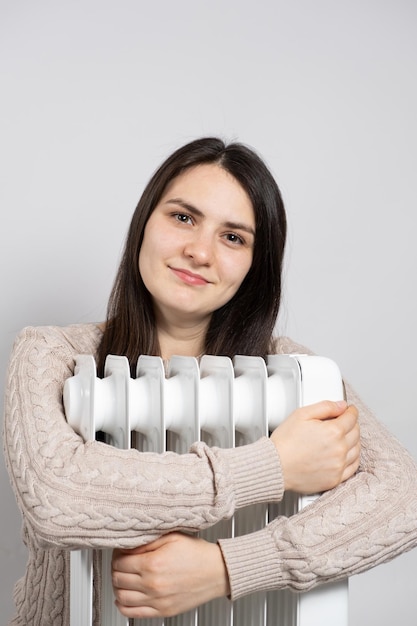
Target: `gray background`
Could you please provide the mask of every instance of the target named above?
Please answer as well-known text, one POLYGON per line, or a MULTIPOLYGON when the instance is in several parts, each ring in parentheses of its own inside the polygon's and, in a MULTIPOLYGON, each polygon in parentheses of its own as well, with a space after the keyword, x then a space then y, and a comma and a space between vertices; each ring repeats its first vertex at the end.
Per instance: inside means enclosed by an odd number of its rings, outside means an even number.
MULTIPOLYGON (((145 2, 138 0, 4 1, 0 1, 0 174, 2 302, 0 332, 1 383, 14 336, 24 325, 55 324, 101 320, 131 214, 144 185, 157 165, 173 149, 198 135, 217 134, 251 144, 266 158, 281 187, 290 219, 284 302, 278 329, 338 362, 344 374, 381 419, 417 458, 415 391, 416 312, 415 285, 416 255, 414 215, 416 205, 417 87, 417 4, 411 0, 292 1, 264 0, 145 2)), ((351 580, 350 626, 414 625, 417 619, 415 583, 416 551, 351 580)), ((14 581, 22 574, 25 558, 19 535, 19 516, 3 465, 1 469, 0 605, 2 625, 12 613, 11 593, 14 581)))

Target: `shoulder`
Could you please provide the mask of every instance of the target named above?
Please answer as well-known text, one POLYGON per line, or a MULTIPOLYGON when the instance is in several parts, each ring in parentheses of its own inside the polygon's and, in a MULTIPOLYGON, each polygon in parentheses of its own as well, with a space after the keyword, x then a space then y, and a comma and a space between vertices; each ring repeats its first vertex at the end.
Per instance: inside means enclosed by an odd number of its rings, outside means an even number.
POLYGON ((14 354, 23 352, 41 354, 51 353, 72 359, 75 354, 95 354, 102 336, 102 331, 99 325, 94 323, 84 323, 65 326, 28 326, 22 329, 17 335, 15 339, 12 353, 14 354))
POLYGON ((312 355, 314 354, 312 350, 286 336, 276 336, 272 338, 270 354, 305 354, 312 355))

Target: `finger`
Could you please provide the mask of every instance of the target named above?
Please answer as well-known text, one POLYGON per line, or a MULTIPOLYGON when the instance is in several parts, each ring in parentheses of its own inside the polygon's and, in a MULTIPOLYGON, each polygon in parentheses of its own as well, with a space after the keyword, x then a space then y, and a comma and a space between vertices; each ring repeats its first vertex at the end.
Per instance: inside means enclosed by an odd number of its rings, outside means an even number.
POLYGON ((153 541, 146 544, 140 545, 133 548, 124 548, 114 549, 113 554, 119 555, 123 555, 144 554, 151 551, 155 550, 159 547, 159 543, 161 538, 157 538, 159 539, 153 541))
POLYGON ((357 428, 359 428, 358 423, 358 411, 354 405, 349 405, 343 414, 342 414, 336 418, 338 423, 342 426, 344 433, 347 434, 357 428))
POLYGON ((151 602, 149 598, 145 595, 131 590, 115 589, 114 591, 115 599, 122 605, 126 607, 134 607, 149 606, 151 602))
POLYGON ((140 575, 122 572, 121 571, 113 570, 112 573, 112 584, 114 589, 125 590, 130 590, 139 592, 143 592, 145 591, 140 575))
POLYGON ((115 600, 121 605, 128 607, 135 607, 148 606, 151 601, 146 595, 136 591, 116 588, 113 587, 113 595, 115 600))
POLYGON ((360 443, 360 428, 358 424, 356 423, 351 430, 348 431, 345 435, 345 440, 348 447, 348 449, 350 449, 356 446, 360 443))
POLYGON ((342 474, 341 482, 344 482, 350 478, 356 473, 359 468, 360 461, 360 457, 358 455, 353 462, 346 466, 345 470, 342 474))
POLYGON ((115 604, 119 611, 122 615, 128 618, 134 618, 143 619, 161 617, 162 615, 158 610, 153 607, 149 606, 126 606, 119 602, 116 598, 115 604))
POLYGON ((320 420, 324 420, 338 417, 345 412, 348 406, 345 400, 337 401, 324 400, 323 401, 302 407, 299 411, 302 411, 305 419, 310 420, 318 419, 320 420))
POLYGON ((361 448, 360 441, 359 439, 355 444, 350 447, 347 453, 346 458, 346 464, 347 466, 357 462, 359 463, 360 457, 360 452, 361 448))
POLYGON ((143 569, 146 556, 138 554, 123 554, 117 555, 113 554, 112 563, 112 570, 117 572, 129 574, 133 574, 137 576, 140 576, 143 569))
POLYGON ((347 451, 345 462, 345 468, 342 474, 342 481, 353 475, 359 467, 360 462, 361 442, 359 434, 359 428, 351 432, 347 437, 351 439, 349 447, 347 451))
POLYGON ((121 554, 131 555, 134 554, 143 554, 157 550, 162 546, 169 542, 176 539, 177 536, 181 536, 183 534, 176 532, 171 532, 164 534, 150 542, 138 546, 134 548, 128 549, 120 549, 114 550, 121 554))
POLYGON ((347 449, 349 449, 357 445, 360 440, 360 428, 357 420, 351 422, 352 416, 348 414, 346 415, 344 414, 341 418, 337 418, 338 427, 340 428, 340 435, 343 439, 346 445, 347 449))

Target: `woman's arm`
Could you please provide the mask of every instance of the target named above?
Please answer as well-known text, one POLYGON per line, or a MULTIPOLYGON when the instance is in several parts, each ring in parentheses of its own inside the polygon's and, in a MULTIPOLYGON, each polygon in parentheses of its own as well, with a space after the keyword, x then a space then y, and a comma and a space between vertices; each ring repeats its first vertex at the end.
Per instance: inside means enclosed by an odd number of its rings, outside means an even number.
MULTIPOLYGON (((347 401, 358 409, 361 440, 360 468, 348 481, 325 493, 302 511, 291 517, 278 517, 261 531, 232 540, 227 539, 219 541, 227 568, 232 599, 263 589, 289 588, 305 591, 319 584, 346 578, 371 568, 417 546, 417 465, 409 453, 375 417, 350 386, 346 384, 347 401)), ((276 340, 276 353, 314 354, 307 348, 284 337, 276 340)))
MULTIPOLYGON (((62 391, 64 380, 73 373, 75 355, 80 352, 94 353, 94 342, 86 340, 87 326, 63 329, 51 327, 25 330, 17 338, 10 362, 7 387, 4 439, 6 460, 20 508, 42 546, 134 547, 174 530, 198 531, 232 515, 236 509, 257 502, 280 501, 284 487, 284 479, 279 456, 272 439, 264 438, 253 444, 228 450, 211 449, 202 443, 195 444, 187 455, 142 453, 135 450, 120 450, 95 441, 85 443, 67 424, 62 406, 62 391)), ((319 419, 307 419, 300 430, 300 419, 283 440, 301 441, 295 448, 302 457, 304 445, 313 457, 332 445, 332 441, 349 436, 347 431, 355 428, 355 420, 342 408, 333 404, 321 406, 319 419), (320 433, 315 445, 311 436, 305 437, 306 429, 309 433, 312 426, 320 433), (336 417, 337 430, 330 423, 329 417, 336 417)), ((323 477, 323 467, 315 475, 314 464, 305 468, 305 474, 318 480, 311 489, 316 489, 323 477)), ((343 457, 335 459, 333 485, 340 481, 340 459, 342 469, 347 463, 343 457)), ((293 483, 292 473, 285 470, 285 480, 293 483)), ((324 479, 328 480, 329 469, 327 465, 324 479)))
POLYGON ((113 561, 113 583, 119 609, 124 615, 131 617, 169 616, 192 608, 221 595, 230 595, 232 600, 253 592, 286 588, 305 591, 319 584, 351 576, 390 559, 417 545, 417 469, 414 462, 403 448, 372 416, 348 386, 348 394, 360 407, 362 441, 361 467, 356 475, 340 486, 324 494, 305 509, 292 517, 278 517, 262 530, 240 537, 219 540, 217 544, 175 533, 134 551, 115 551, 113 561))
POLYGON ((393 558, 417 545, 417 466, 406 450, 374 417, 348 385, 347 398, 359 408, 362 447, 360 468, 352 478, 338 487, 324 494, 305 509, 292 517, 277 517, 262 531, 234 539, 223 539, 220 543, 228 571, 232 599, 262 589, 276 589, 289 587, 295 590, 307 591, 316 585, 354 575, 393 558))
POLYGON ((17 337, 9 364, 5 404, 4 441, 5 457, 19 506, 42 546, 93 547, 133 547, 173 530, 198 531, 232 515, 236 509, 252 501, 280 500, 283 492, 283 481, 279 458, 273 443, 267 437, 242 449, 219 450, 209 448, 201 443, 195 444, 191 453, 186 455, 141 453, 135 450, 120 450, 95 441, 85 442, 67 425, 63 409, 62 394, 64 380, 73 373, 75 355, 80 352, 94 353, 93 344, 85 340, 81 331, 76 327, 63 328, 26 328, 17 337))
MULTIPOLYGON (((256 591, 289 587, 295 590, 307 590, 319 584, 348 577, 387 561, 417 545, 417 468, 415 462, 401 444, 377 421, 351 388, 346 385, 347 397, 359 409, 362 447, 359 471, 346 482, 322 495, 304 510, 291 517, 280 516, 262 530, 245 536, 219 541, 226 568, 226 577, 223 581, 230 589, 230 595, 233 600, 256 591)), ((116 578, 115 591, 120 603, 120 608, 132 614, 152 611, 154 615, 163 615, 167 607, 167 598, 151 591, 161 571, 159 567, 160 546, 149 544, 146 573, 141 571, 140 596, 135 595, 132 585, 134 579, 124 574, 140 571, 144 561, 135 561, 134 555, 116 553, 113 570, 122 569, 116 578), (131 604, 139 600, 136 610, 131 604)), ((184 546, 191 555, 188 560, 181 560, 182 577, 186 576, 189 564, 198 559, 199 544, 192 544, 183 536, 184 546)), ((283 338, 278 348, 279 353, 312 353, 303 347, 283 338)), ((176 553, 170 544, 166 544, 163 551, 165 560, 171 562, 176 553)), ((212 543, 212 559, 217 558, 217 568, 221 567, 221 559, 212 543)), ((174 593, 181 592, 171 587, 168 596, 175 607, 174 593)), ((213 569, 206 572, 209 589, 213 569)), ((181 540, 180 536, 176 540, 176 550, 181 540)), ((166 590, 170 583, 166 580, 166 590)))
MULTIPOLYGON (((230 595, 229 576, 219 544, 207 542, 202 539, 179 533, 172 533, 137 549, 129 550, 114 550, 112 563, 114 592, 119 610, 128 618, 166 617, 187 611, 217 597, 230 595)), ((286 465, 288 484, 293 489, 314 494, 318 485, 322 488, 327 480, 331 486, 350 477, 357 469, 359 431, 356 421, 356 408, 350 407, 338 417, 334 417, 332 427, 337 435, 327 450, 316 444, 316 438, 329 442, 327 431, 329 420, 322 420, 324 402, 295 411, 272 435, 286 465), (334 451, 341 447, 345 450, 344 454, 334 451), (316 455, 318 448, 322 454, 316 455)), ((263 566, 265 546, 260 543, 255 554, 249 556, 241 552, 239 556, 239 575, 244 579, 248 576, 246 564, 249 558, 257 563, 257 576, 263 580, 268 574, 268 569, 263 566)), ((234 539, 230 541, 233 548, 239 540, 234 539)))

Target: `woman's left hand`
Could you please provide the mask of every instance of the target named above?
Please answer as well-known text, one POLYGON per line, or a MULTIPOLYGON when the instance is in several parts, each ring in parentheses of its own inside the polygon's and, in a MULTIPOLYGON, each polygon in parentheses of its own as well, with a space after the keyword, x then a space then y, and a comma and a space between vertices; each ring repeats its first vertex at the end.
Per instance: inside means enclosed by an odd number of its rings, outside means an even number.
POLYGON ((197 537, 173 531, 148 544, 131 550, 117 549, 113 550, 112 567, 112 582, 118 610, 125 616, 131 618, 143 618, 166 617, 183 613, 217 597, 226 596, 230 593, 228 575, 219 546, 197 537))

